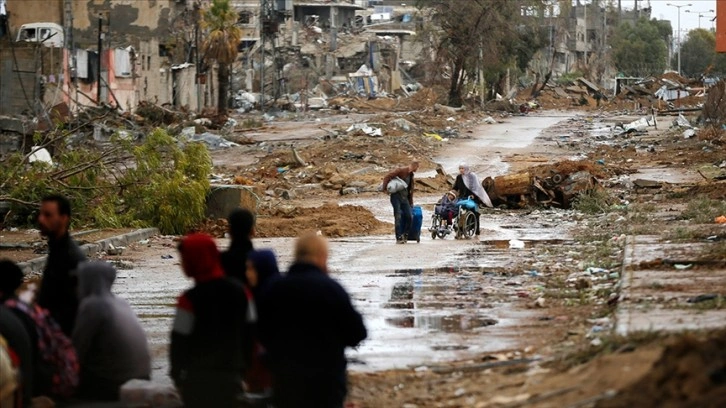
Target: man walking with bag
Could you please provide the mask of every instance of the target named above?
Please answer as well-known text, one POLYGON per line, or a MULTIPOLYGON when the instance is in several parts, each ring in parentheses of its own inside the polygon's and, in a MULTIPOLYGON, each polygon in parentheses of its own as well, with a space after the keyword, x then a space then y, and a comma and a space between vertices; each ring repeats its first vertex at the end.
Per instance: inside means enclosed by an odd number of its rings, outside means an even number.
POLYGON ((393 207, 395 223, 395 228, 396 240, 398 244, 402 244, 406 243, 408 236, 408 232, 411 227, 412 221, 413 192, 414 188, 414 173, 419 169, 419 162, 414 159, 409 166, 398 168, 390 172, 384 177, 382 186, 383 190, 390 194, 390 200, 393 207))

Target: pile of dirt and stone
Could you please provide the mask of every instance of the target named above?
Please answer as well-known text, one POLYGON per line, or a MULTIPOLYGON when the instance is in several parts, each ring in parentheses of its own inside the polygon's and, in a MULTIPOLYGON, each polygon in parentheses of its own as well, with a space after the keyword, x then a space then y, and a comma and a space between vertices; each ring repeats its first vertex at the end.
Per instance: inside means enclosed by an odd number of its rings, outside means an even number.
MULTIPOLYGON (((275 208, 264 208, 259 211, 256 223, 256 237, 264 238, 277 237, 295 237, 306 231, 319 231, 323 236, 335 238, 354 236, 379 235, 393 232, 393 225, 377 220, 368 209, 355 205, 344 205, 340 206, 336 203, 327 202, 318 207, 280 206, 275 208)), ((224 237, 228 229, 227 221, 223 219, 209 219, 198 226, 198 230, 220 238, 224 237)))
POLYGON ((621 392, 613 399, 603 401, 596 406, 600 408, 631 407, 653 408, 684 407, 726 407, 726 331, 720 331, 704 339, 691 335, 685 335, 666 348, 661 357, 644 377, 621 392))
POLYGON ((516 94, 514 100, 520 103, 527 101, 536 100, 538 106, 544 109, 568 109, 587 110, 602 109, 608 111, 637 110, 643 107, 653 107, 659 110, 667 110, 677 108, 695 108, 703 105, 710 90, 706 89, 701 81, 682 77, 675 73, 667 73, 660 76, 622 81, 616 94, 582 77, 573 80, 556 82, 550 81, 533 97, 533 87, 526 88, 516 94))

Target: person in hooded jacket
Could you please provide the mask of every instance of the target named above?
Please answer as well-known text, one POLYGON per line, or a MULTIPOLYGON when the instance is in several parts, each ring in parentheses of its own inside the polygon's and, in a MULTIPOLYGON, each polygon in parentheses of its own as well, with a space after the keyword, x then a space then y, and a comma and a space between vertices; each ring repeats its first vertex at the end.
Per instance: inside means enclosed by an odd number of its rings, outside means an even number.
POLYGON ((78 282, 80 303, 72 338, 77 354, 81 370, 78 397, 84 399, 109 401, 119 399, 119 387, 131 379, 150 379, 151 371, 151 356, 146 336, 140 322, 128 303, 112 294, 111 289, 116 277, 116 271, 113 266, 103 261, 93 261, 80 264, 78 271, 78 282))
MULTIPOLYGON (((250 290, 255 303, 260 302, 271 285, 281 277, 276 257, 273 251, 269 250, 258 250, 252 251, 248 254, 246 275, 247 286, 250 290)), ((255 348, 250 369, 245 377, 246 392, 256 394, 269 394, 272 385, 271 374, 265 362, 265 350, 258 338, 257 332, 255 335, 255 348)))
POLYGON ((221 262, 223 270, 228 277, 234 278, 245 284, 245 279, 247 254, 254 249, 251 239, 254 234, 255 217, 248 209, 235 209, 228 217, 229 232, 231 239, 229 248, 221 254, 221 262))
POLYGON ((170 356, 170 375, 181 394, 184 406, 188 408, 203 407, 236 407, 242 390, 242 379, 249 365, 252 353, 252 323, 248 317, 248 299, 242 284, 234 279, 226 277, 220 263, 220 256, 214 240, 206 234, 196 233, 184 237, 179 246, 182 268, 185 275, 194 279, 194 287, 184 292, 178 299, 176 314, 171 335, 170 356))
MULTIPOLYGON (((459 173, 456 178, 453 188, 458 194, 458 199, 464 199, 471 198, 479 205, 484 205, 491 208, 493 206, 488 195, 482 186, 476 174, 471 171, 468 165, 463 163, 459 165, 459 173)), ((476 218, 476 230, 475 235, 480 235, 480 212, 475 210, 476 218)))

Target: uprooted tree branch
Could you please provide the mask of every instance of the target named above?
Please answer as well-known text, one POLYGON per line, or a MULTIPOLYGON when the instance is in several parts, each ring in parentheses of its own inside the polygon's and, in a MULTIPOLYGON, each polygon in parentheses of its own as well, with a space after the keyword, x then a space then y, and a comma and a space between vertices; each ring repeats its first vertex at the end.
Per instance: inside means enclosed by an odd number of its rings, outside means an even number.
POLYGON ((199 143, 182 143, 162 129, 158 128, 149 133, 140 144, 116 136, 106 148, 76 148, 68 141, 74 131, 60 129, 34 136, 35 146, 27 153, 13 153, 6 157, 0 169, 0 202, 10 203, 10 211, 5 218, 6 223, 20 225, 33 223, 38 204, 42 197, 52 192, 65 195, 71 200, 74 210, 74 222, 81 224, 92 224, 99 227, 150 226, 158 227, 164 233, 184 233, 204 218, 206 196, 209 190, 208 177, 211 171, 211 159, 205 146, 199 143), (54 151, 52 163, 42 160, 34 160, 40 149, 52 147, 54 151))

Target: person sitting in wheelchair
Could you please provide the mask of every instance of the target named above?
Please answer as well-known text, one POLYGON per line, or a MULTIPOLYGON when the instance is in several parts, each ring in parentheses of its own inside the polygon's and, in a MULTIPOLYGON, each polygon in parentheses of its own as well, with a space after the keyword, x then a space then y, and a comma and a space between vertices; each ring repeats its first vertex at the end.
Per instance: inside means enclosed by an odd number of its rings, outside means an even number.
POLYGON ((476 215, 476 230, 475 235, 480 235, 480 214, 478 206, 483 205, 489 207, 493 207, 490 198, 482 186, 476 174, 472 172, 467 164, 463 163, 459 165, 459 173, 456 178, 453 188, 457 193, 460 200, 469 199, 473 200, 477 205, 475 208, 471 209, 476 215))
POLYGON ((441 217, 441 218, 446 220, 447 227, 452 226, 452 222, 455 214, 458 212, 458 208, 456 204, 457 200, 457 191, 451 190, 444 194, 435 207, 435 213, 441 217))

